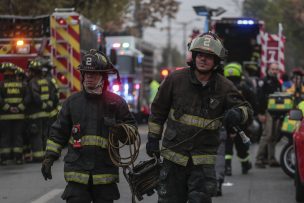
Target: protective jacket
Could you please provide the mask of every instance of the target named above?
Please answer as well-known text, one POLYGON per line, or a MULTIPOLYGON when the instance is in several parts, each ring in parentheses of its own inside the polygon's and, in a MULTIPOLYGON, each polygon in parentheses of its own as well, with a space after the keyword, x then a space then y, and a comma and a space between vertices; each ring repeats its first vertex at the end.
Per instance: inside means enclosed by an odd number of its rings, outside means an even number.
POLYGON ((93 184, 108 184, 118 182, 118 168, 112 162, 108 153, 108 142, 109 128, 121 123, 127 124, 128 128, 133 131, 137 132, 137 128, 133 117, 129 111, 128 107, 125 101, 119 96, 105 90, 100 96, 87 94, 84 90, 69 97, 64 103, 56 121, 51 127, 46 149, 46 156, 59 157, 63 147, 68 144, 68 151, 64 159, 65 163, 64 172, 65 180, 84 184, 88 184, 90 175, 92 176, 93 184), (81 148, 72 147, 75 139, 71 131, 74 125, 80 125, 81 148))
POLYGON ((50 89, 52 88, 48 80, 42 78, 36 77, 35 77, 30 80, 28 84, 27 95, 28 95, 25 100, 26 103, 28 107, 28 111, 29 117, 30 119, 45 118, 49 116, 49 110, 53 107, 53 103, 52 101, 54 96, 55 95, 51 93, 54 92, 50 89))
POLYGON ((161 85, 155 99, 152 104, 151 115, 149 119, 149 136, 161 139, 164 125, 167 120, 167 126, 164 135, 161 154, 164 158, 183 166, 186 166, 190 158, 194 165, 207 164, 215 164, 216 153, 219 142, 218 132, 222 124, 220 117, 223 116, 224 112, 232 107, 240 108, 243 113, 242 123, 245 123, 252 114, 251 108, 231 82, 227 79, 217 73, 214 73, 208 83, 204 86, 196 77, 192 68, 187 68, 182 70, 176 71, 167 77, 161 85), (199 132, 195 137, 187 141, 184 140, 188 138, 199 132), (176 147, 171 147, 183 141, 186 141, 176 147))
POLYGON ((16 80, 13 80, 9 81, 5 81, 0 84, 0 120, 20 120, 25 118, 24 110, 25 110, 24 100, 25 96, 25 86, 22 82, 14 81, 16 80), (11 112, 9 108, 14 107, 19 111, 13 112, 11 112))

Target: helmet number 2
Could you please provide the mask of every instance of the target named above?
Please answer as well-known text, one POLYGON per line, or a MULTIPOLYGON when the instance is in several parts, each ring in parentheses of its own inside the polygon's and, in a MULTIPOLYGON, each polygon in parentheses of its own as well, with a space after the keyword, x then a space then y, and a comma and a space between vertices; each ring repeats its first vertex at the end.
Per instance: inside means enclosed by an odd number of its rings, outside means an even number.
POLYGON ((92 58, 88 57, 87 59, 86 57, 86 64, 87 66, 91 66, 92 64, 92 58))
POLYGON ((211 38, 205 38, 203 44, 204 46, 209 47, 210 45, 211 38))

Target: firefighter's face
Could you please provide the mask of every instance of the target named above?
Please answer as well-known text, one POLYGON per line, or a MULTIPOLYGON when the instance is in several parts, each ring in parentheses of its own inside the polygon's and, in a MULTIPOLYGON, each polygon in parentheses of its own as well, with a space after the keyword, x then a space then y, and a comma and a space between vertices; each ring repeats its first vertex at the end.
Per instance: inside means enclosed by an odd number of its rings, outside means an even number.
POLYGON ((196 67, 198 71, 199 72, 203 73, 207 73, 211 71, 214 68, 215 64, 215 60, 214 55, 206 53, 198 52, 195 58, 196 67))
POLYGON ((85 86, 89 89, 95 89, 95 88, 100 81, 102 80, 102 76, 101 73, 93 72, 85 72, 84 75, 84 80, 85 86))

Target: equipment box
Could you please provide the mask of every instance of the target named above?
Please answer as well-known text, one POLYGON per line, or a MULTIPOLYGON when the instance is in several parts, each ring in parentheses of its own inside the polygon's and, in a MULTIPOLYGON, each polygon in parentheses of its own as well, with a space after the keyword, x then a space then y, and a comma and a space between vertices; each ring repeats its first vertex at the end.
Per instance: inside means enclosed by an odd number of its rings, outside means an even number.
POLYGON ((283 92, 276 92, 274 93, 269 95, 268 100, 268 104, 267 108, 269 113, 272 114, 276 115, 279 114, 284 114, 288 112, 289 110, 293 108, 293 95, 289 93, 283 92))

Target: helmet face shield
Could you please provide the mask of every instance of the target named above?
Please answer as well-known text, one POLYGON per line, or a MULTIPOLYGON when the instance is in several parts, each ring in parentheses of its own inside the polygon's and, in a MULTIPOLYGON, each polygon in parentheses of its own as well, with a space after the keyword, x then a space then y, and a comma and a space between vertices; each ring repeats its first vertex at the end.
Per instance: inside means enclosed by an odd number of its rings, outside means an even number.
POLYGON ((206 53, 213 54, 222 59, 223 58, 226 56, 226 51, 222 44, 222 42, 214 37, 210 35, 206 34, 207 35, 200 36, 194 39, 193 40, 190 46, 189 50, 192 52, 202 52, 206 53))

